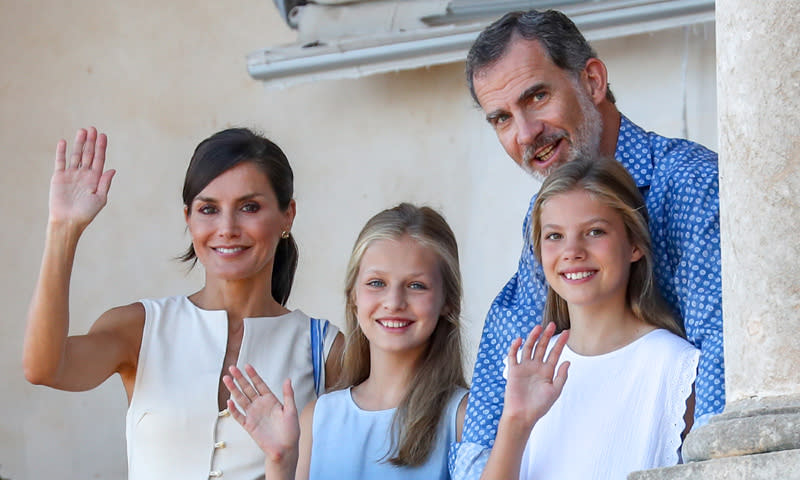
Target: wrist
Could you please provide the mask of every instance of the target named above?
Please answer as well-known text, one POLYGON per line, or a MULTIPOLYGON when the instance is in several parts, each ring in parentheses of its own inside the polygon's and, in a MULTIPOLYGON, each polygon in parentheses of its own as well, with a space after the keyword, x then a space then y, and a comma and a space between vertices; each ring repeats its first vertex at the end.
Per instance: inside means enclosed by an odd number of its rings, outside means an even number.
POLYGON ((266 478, 271 479, 293 479, 296 471, 298 458, 297 452, 292 450, 279 453, 272 453, 266 454, 265 465, 266 478))
POLYGON ((50 237, 65 239, 77 239, 85 229, 87 225, 73 220, 49 218, 46 228, 46 234, 50 237))
POLYGON ((498 432, 502 429, 506 434, 515 438, 527 440, 536 422, 540 417, 531 418, 523 415, 515 415, 504 411, 499 421, 498 428, 498 432))

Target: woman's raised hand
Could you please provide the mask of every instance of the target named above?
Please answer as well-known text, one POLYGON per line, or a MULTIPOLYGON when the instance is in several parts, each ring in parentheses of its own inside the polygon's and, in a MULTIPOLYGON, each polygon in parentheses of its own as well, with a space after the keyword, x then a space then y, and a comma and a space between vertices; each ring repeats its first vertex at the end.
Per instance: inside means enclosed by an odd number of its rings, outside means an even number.
POLYGON ((223 376, 223 382, 232 395, 227 402, 228 409, 236 421, 241 424, 264 452, 271 462, 287 465, 293 472, 297 462, 300 428, 293 391, 290 380, 286 380, 283 385, 283 405, 276 397, 251 365, 245 365, 245 371, 249 377, 249 381, 236 366, 231 366, 229 370, 233 378, 227 375, 223 376), (237 408, 236 403, 242 408, 243 412, 237 408))
POLYGON ((68 160, 66 156, 67 145, 65 140, 60 140, 57 145, 54 170, 51 182, 49 207, 51 222, 74 224, 83 230, 107 203, 107 196, 115 170, 104 171, 105 156, 107 144, 106 134, 98 134, 94 126, 87 129, 79 129, 75 137, 72 153, 68 160))
POLYGON ((556 366, 568 337, 568 331, 562 332, 546 359, 544 358, 547 347, 555 330, 555 324, 551 322, 543 329, 538 325, 532 330, 523 345, 521 339, 515 339, 511 345, 508 357, 508 372, 503 413, 531 428, 547 412, 559 396, 567 379, 568 362, 562 363, 556 375, 556 366), (522 351, 518 353, 521 343, 522 351))

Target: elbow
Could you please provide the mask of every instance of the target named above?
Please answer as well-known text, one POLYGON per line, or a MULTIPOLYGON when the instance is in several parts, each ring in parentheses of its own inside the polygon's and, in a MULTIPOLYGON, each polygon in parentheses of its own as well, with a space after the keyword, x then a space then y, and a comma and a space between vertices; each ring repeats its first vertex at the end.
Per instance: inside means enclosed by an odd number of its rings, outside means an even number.
POLYGON ((23 372, 26 380, 33 385, 37 385, 52 386, 54 375, 35 361, 27 358, 23 358, 23 372))
POLYGON ((23 368, 25 378, 30 384, 37 385, 47 385, 48 383, 46 375, 34 368, 26 367, 23 368))

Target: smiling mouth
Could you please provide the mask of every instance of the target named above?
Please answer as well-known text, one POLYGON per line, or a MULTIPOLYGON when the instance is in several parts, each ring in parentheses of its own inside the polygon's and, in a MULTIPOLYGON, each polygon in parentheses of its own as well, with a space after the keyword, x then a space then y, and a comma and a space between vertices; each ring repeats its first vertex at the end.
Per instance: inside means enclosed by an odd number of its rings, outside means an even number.
POLYGON ((387 328, 402 328, 407 326, 411 324, 411 321, 403 320, 378 320, 378 323, 387 328))
POLYGON ((223 254, 231 254, 239 252, 244 250, 244 247, 213 247, 213 250, 223 254))
POLYGON ((579 280, 593 276, 597 271, 585 271, 583 272, 572 272, 562 273, 563 276, 569 280, 579 280))
POLYGON ((545 138, 533 145, 527 146, 523 152, 523 163, 530 168, 534 166, 538 169, 545 168, 550 164, 554 162, 556 153, 561 142, 566 137, 560 136, 552 135, 545 138), (540 147, 541 144, 545 145, 540 147))
POLYGON ((540 163, 546 163, 552 158, 555 153, 555 150, 558 142, 554 142, 546 146, 537 152, 534 156, 535 160, 540 163))

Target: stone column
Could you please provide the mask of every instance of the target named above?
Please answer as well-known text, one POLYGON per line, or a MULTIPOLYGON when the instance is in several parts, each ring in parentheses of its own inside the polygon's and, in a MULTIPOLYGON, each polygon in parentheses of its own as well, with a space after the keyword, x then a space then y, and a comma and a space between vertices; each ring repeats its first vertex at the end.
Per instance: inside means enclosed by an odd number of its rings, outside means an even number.
POLYGON ((685 465, 631 474, 630 479, 800 479, 800 25, 800 0, 716 0, 718 115, 720 159, 720 194, 726 399, 725 411, 689 435, 684 445, 685 465))

